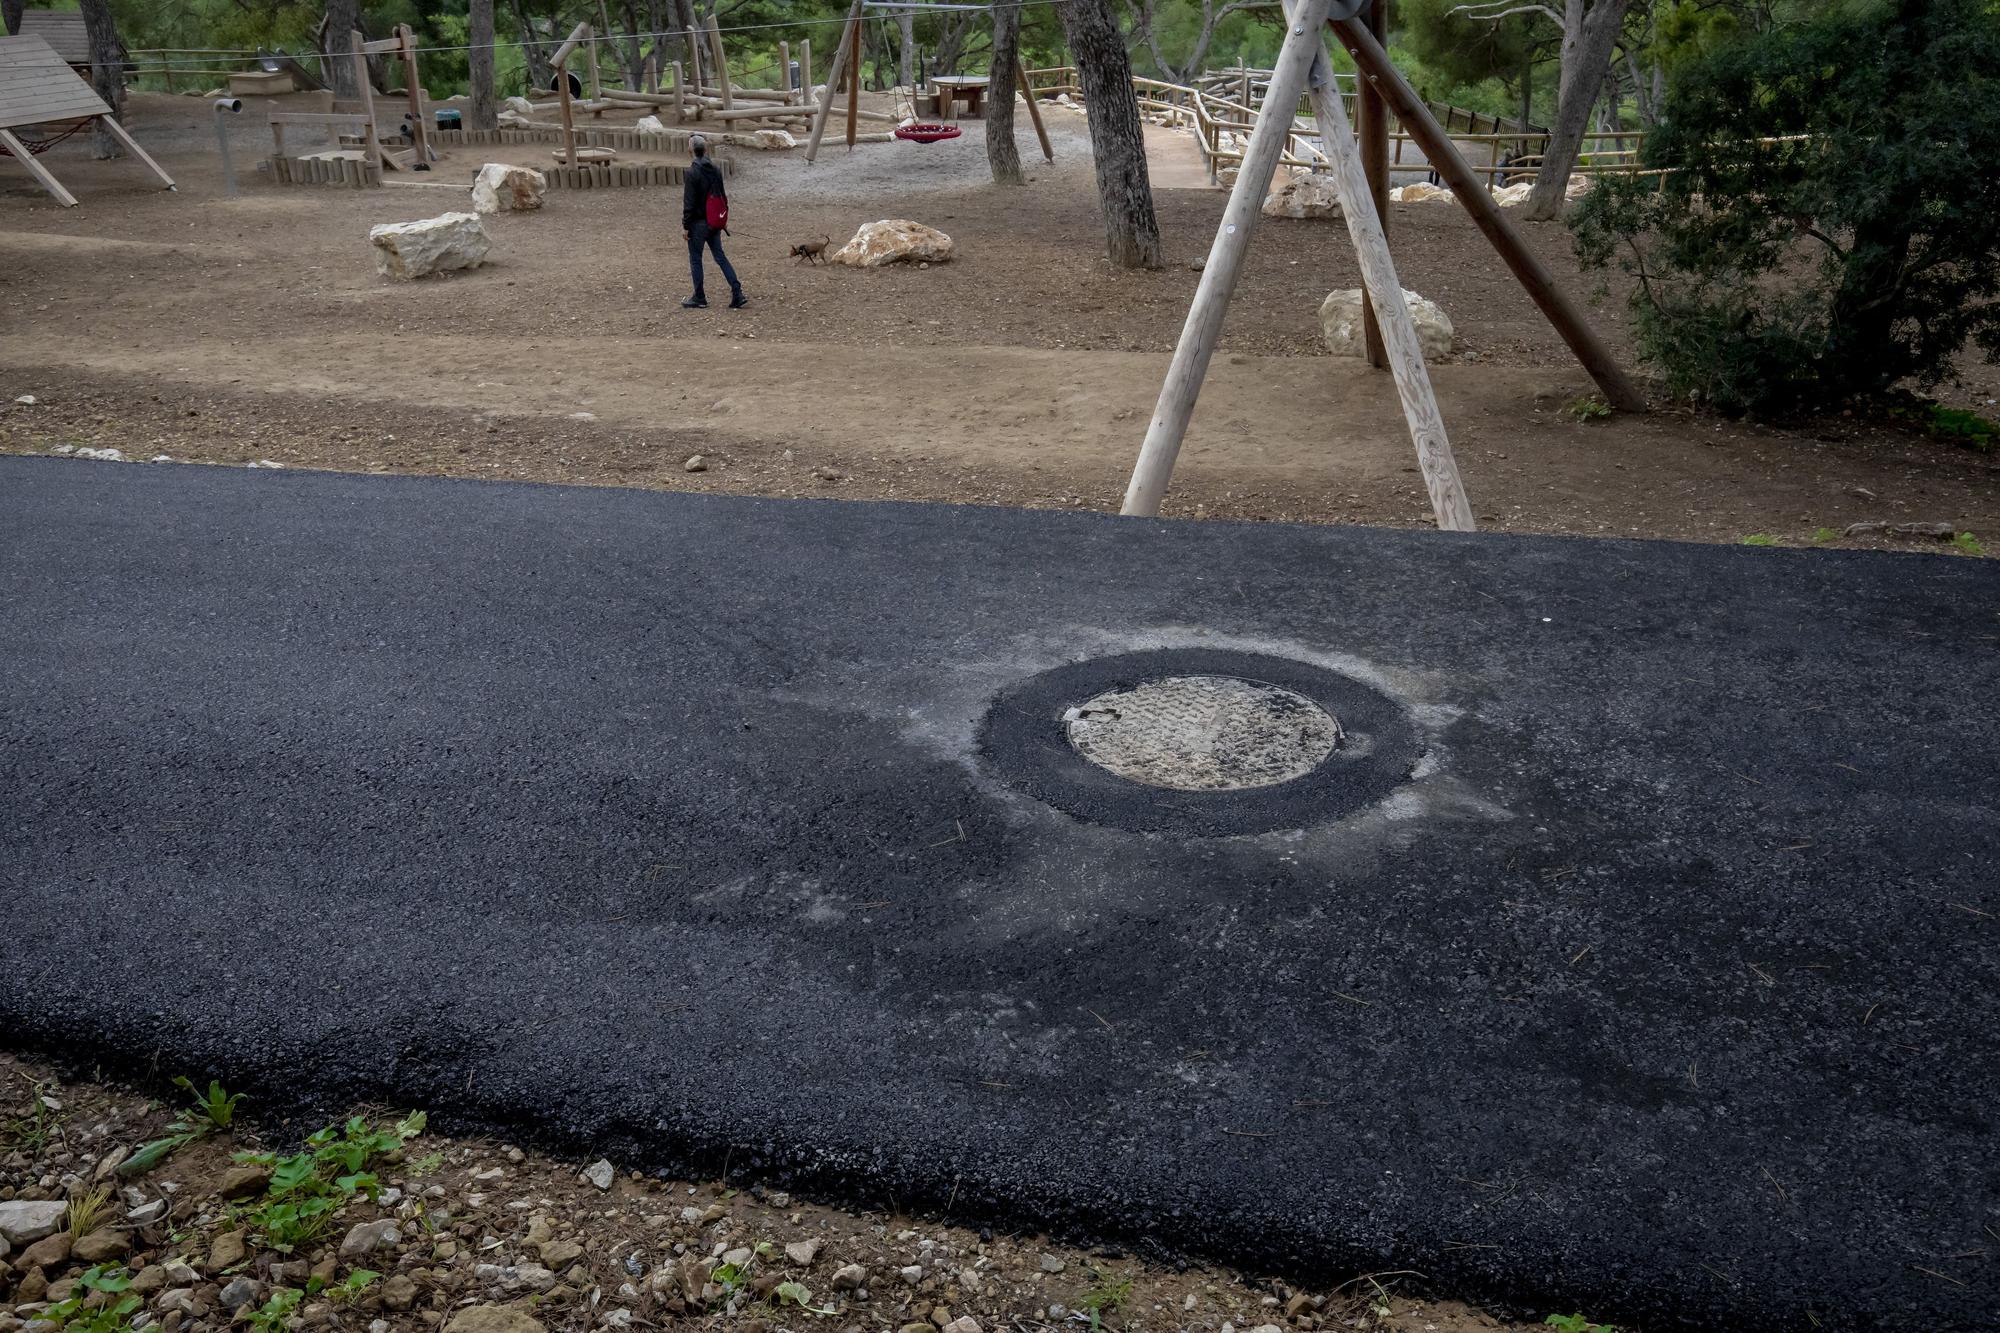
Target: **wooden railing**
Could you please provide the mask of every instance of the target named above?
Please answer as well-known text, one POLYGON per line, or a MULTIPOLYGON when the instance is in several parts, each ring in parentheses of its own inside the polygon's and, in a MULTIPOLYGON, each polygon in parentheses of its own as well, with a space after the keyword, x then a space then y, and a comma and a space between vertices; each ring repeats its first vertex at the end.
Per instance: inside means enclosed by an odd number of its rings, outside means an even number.
MULTIPOLYGON (((1132 80, 1140 107, 1191 128, 1211 181, 1241 162, 1259 110, 1241 100, 1245 70, 1223 70, 1203 75, 1194 87, 1138 76, 1132 80), (1227 89, 1234 97, 1210 89, 1227 89)), ((1484 145, 1490 161, 1486 165, 1469 164, 1474 174, 1484 177, 1489 187, 1533 176, 1549 136, 1546 131, 1446 103, 1426 102, 1457 144, 1484 145)), ((1644 130, 1589 134, 1574 173, 1582 175, 1617 174, 1638 171, 1644 130)), ((1316 144, 1317 131, 1301 103, 1279 162, 1283 165, 1312 170, 1327 160, 1316 144)), ((1030 87, 1039 98, 1081 94, 1073 65, 1027 70, 1030 87)), ((1405 146, 1416 140, 1398 129, 1390 134, 1392 174, 1429 169, 1424 161, 1404 162, 1405 146)), ((1355 119, 1353 75, 1337 75, 1351 120, 1355 119)), ((1269 71, 1247 70, 1253 100, 1267 83, 1269 71)))

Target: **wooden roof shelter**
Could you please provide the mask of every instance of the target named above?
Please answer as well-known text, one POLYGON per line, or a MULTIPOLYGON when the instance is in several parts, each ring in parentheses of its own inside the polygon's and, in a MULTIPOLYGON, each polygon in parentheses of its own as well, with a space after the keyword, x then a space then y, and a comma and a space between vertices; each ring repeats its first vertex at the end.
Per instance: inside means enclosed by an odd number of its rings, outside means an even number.
POLYGON ((80 11, 60 11, 41 9, 25 9, 21 17, 18 33, 43 38, 68 65, 88 67, 91 63, 90 46, 84 18, 80 11))
POLYGON ((35 160, 33 151, 13 133, 18 127, 88 119, 99 123, 170 190, 175 183, 123 128, 91 85, 77 75, 54 48, 40 36, 23 34, 0 38, 0 148, 20 162, 50 195, 69 208, 78 202, 43 165, 35 160))

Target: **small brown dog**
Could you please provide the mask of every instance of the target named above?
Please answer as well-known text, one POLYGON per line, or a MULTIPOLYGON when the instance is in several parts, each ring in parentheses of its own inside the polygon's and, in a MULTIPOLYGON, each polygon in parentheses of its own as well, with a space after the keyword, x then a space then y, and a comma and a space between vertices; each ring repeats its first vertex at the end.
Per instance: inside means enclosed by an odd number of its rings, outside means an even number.
POLYGON ((789 254, 797 261, 810 261, 824 262, 824 252, 830 243, 830 235, 818 239, 802 242, 791 246, 789 254))

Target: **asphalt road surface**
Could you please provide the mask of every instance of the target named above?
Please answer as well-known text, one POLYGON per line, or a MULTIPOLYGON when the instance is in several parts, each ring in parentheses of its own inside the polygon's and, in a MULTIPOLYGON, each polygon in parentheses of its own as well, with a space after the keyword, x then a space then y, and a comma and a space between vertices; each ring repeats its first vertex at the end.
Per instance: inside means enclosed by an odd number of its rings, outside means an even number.
POLYGON ((375 1097, 648 1166, 736 1173, 1313 1277, 1415 1268, 1446 1293, 1659 1328, 1991 1328, 2000 1258, 2000 1016, 1995 564, 1960 558, 1113 518, 984 508, 740 499, 422 479, 2 458, 0 474, 0 1028, 12 1041, 126 1069, 212 1074, 304 1111, 375 1097), (1249 792, 1142 787, 1083 761, 1062 714, 1102 692, 1173 674, 1260 680, 1346 729, 1324 768, 1249 792))

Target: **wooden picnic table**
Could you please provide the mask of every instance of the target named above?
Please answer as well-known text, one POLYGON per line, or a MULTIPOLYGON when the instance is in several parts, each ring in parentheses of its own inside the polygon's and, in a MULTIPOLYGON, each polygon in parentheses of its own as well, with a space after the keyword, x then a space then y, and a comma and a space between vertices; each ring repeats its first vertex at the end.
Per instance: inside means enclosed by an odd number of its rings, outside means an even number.
POLYGON ((987 76, 933 76, 931 82, 938 98, 938 108, 940 119, 947 121, 954 119, 953 106, 961 100, 966 103, 968 115, 972 118, 981 118, 990 80, 987 76))

